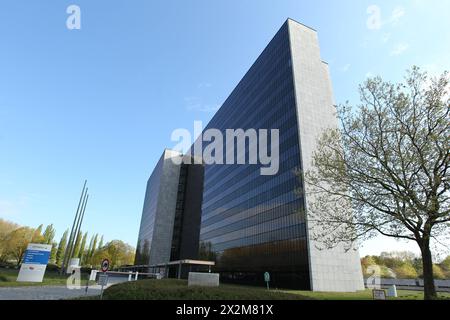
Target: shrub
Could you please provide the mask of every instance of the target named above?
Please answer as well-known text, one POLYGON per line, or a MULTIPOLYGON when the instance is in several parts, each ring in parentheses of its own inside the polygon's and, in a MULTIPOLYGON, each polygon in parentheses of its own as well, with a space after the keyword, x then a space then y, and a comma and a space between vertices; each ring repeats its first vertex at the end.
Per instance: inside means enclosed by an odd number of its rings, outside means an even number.
POLYGON ((397 278, 402 279, 416 279, 418 278, 418 274, 414 267, 410 264, 408 263, 404 263, 404 264, 396 268, 395 267, 395 271, 397 278))

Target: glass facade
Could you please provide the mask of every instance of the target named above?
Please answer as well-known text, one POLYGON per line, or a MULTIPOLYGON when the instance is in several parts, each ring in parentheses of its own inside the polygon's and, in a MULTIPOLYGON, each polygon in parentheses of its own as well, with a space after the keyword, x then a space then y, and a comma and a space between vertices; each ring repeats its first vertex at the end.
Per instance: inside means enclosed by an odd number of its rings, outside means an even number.
MULTIPOLYGON (((328 69, 321 59, 317 34, 314 30, 288 19, 277 33, 214 116, 205 129, 216 129, 211 143, 194 144, 186 156, 168 149, 162 157, 168 161, 164 166, 159 162, 148 182, 136 255, 137 268, 144 269, 165 267, 168 261, 189 260, 215 261, 214 272, 220 273, 221 281, 264 286, 264 272, 270 272, 272 287, 324 291, 352 291, 364 289, 358 252, 348 252, 342 247, 318 251, 315 239, 308 238, 305 214, 305 202, 302 182, 295 172, 303 169, 308 170, 317 135, 325 128, 337 126, 328 69), (262 169, 273 165, 253 164, 255 145, 248 137, 260 130, 271 133, 275 128, 279 134, 279 165, 276 175, 263 175, 262 169), (169 162, 170 158, 183 156, 185 160, 200 159, 200 155, 190 153, 202 151, 216 159, 225 154, 226 163, 231 159, 226 147, 234 145, 234 164, 211 164, 210 158, 204 158, 205 163, 191 164, 189 160, 179 166, 169 162), (237 156, 236 151, 245 143, 245 165, 237 156), (217 130, 224 136, 224 150, 217 150, 221 138, 217 130), (229 129, 240 132, 230 141, 229 129), (242 132, 247 131, 248 135, 243 139, 242 132)), ((168 275, 186 277, 195 265, 190 264, 183 270, 166 270, 168 275)), ((272 150, 270 134, 262 152, 272 150)), ((261 144, 257 148, 261 153, 261 144)))
POLYGON ((152 243, 157 207, 161 178, 163 171, 164 160, 162 157, 159 161, 148 180, 140 226, 135 258, 135 265, 145 265, 149 263, 150 255, 150 250, 152 243))
POLYGON ((285 23, 227 99, 205 129, 213 128, 221 130, 224 135, 226 129, 279 129, 280 139, 280 164, 278 173, 273 176, 264 176, 260 174, 261 165, 206 165, 204 171, 204 186, 201 219, 199 258, 205 260, 216 260, 215 271, 220 272, 222 280, 244 283, 264 284, 263 272, 270 271, 273 286, 310 289, 305 219, 302 213, 303 199, 295 193, 300 186, 300 181, 293 171, 301 167, 300 156, 299 135, 288 27, 285 23))

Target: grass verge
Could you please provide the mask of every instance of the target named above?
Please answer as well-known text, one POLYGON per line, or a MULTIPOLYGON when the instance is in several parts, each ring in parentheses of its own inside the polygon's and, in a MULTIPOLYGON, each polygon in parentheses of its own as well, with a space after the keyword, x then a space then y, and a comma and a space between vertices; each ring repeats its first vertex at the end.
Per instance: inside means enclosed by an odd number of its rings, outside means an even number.
MULTIPOLYGON (((268 291, 264 288, 222 284, 218 287, 214 288, 196 287, 189 287, 186 280, 168 279, 162 280, 143 280, 118 284, 112 286, 105 290, 103 298, 107 300, 372 300, 372 291, 368 290, 350 293, 318 292, 291 290, 272 290, 268 291)), ((423 300, 423 292, 417 291, 398 290, 398 298, 387 298, 390 300, 423 300)), ((450 299, 450 293, 439 293, 439 299, 450 299)), ((99 299, 99 297, 84 297, 80 299, 99 299)))
MULTIPOLYGON (((293 294, 298 294, 304 297, 308 297, 313 299, 322 300, 373 300, 372 295, 372 290, 367 290, 355 292, 348 293, 326 292, 297 291, 293 290, 283 290, 283 292, 293 294)), ((424 295, 422 291, 397 290, 398 297, 394 298, 388 297, 388 300, 424 300, 424 295)), ((450 293, 438 293, 438 298, 444 300, 450 300, 450 293)))
MULTIPOLYGON (((13 287, 36 286, 55 286, 66 285, 67 280, 68 276, 66 275, 61 275, 57 272, 53 271, 46 271, 44 278, 42 283, 28 282, 16 282, 19 271, 18 269, 10 269, 0 268, 0 287, 13 287)), ((81 274, 81 280, 84 284, 88 276, 87 274, 81 274)))
MULTIPOLYGON (((298 294, 294 294, 277 291, 269 291, 263 288, 259 288, 251 287, 221 284, 219 287, 189 287, 186 280, 169 279, 155 280, 143 280, 118 284, 110 287, 104 291, 103 299, 112 300, 309 300, 311 298, 298 294)), ((93 297, 89 299, 98 299, 98 297, 93 297)))

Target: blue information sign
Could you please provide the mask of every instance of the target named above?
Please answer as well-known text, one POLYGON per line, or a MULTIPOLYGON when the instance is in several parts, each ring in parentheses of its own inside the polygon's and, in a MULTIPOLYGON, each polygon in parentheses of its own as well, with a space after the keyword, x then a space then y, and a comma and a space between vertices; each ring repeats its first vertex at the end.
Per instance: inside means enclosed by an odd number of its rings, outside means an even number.
POLYGON ((22 282, 42 282, 49 258, 51 253, 52 245, 44 244, 32 244, 31 242, 28 246, 23 258, 17 281, 22 282))
POLYGON ((28 264, 38 264, 47 265, 50 255, 50 251, 32 250, 26 250, 24 257, 23 263, 28 264))

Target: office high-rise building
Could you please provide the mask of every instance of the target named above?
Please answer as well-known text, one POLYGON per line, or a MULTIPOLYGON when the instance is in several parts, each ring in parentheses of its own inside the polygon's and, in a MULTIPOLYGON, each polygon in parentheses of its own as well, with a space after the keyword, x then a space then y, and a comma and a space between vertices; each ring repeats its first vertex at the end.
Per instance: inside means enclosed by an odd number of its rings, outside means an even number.
MULTIPOLYGON (((201 166, 202 197, 194 201, 199 209, 189 210, 199 217, 199 233, 198 254, 187 257, 192 259, 215 260, 214 270, 220 273, 222 280, 244 283, 263 283, 263 272, 271 273, 271 282, 278 287, 291 287, 321 291, 352 291, 364 289, 358 251, 346 251, 341 246, 328 250, 318 250, 316 241, 308 235, 313 223, 308 220, 307 200, 313 200, 302 180, 293 172, 297 169, 309 170, 317 137, 324 129, 337 127, 331 83, 327 64, 321 60, 317 32, 292 20, 288 19, 274 37, 217 112, 205 129, 217 129, 224 133, 226 129, 279 129, 279 169, 276 175, 261 175, 261 165, 247 164, 221 165, 217 164, 201 166), (305 191, 298 195, 300 189, 305 191)), ((154 204, 152 187, 148 186, 139 239, 145 239, 140 235, 155 227, 144 221, 144 213, 154 204)), ((171 244, 164 244, 166 252, 163 260, 154 259, 150 250, 149 265, 170 260, 167 249, 171 244)), ((167 237, 154 235, 153 240, 165 242, 167 237)), ((167 206, 174 206, 173 197, 167 200, 167 206)), ((184 211, 191 206, 184 202, 184 211)))
POLYGON ((143 209, 136 253, 135 260, 135 265, 150 265, 163 264, 169 261, 187 259, 198 255, 201 204, 203 181, 203 165, 185 165, 180 163, 182 156, 179 152, 166 149, 157 164, 148 180, 143 209))

